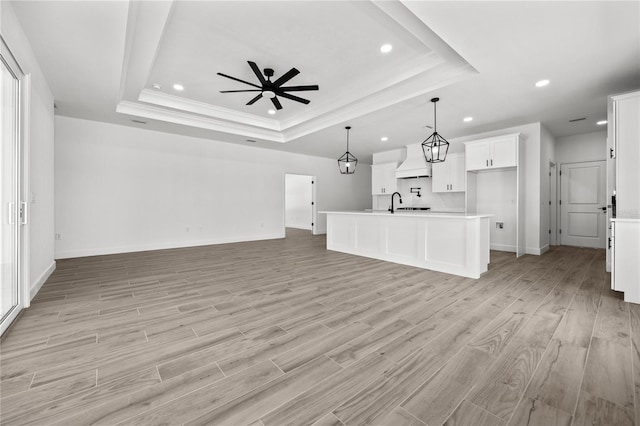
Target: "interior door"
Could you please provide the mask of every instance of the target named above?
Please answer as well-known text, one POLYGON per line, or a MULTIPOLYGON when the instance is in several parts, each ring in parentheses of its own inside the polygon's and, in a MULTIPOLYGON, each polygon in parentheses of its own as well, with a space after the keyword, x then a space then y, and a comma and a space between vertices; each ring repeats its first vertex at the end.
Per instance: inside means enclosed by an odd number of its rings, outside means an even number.
POLYGON ((560 203, 561 218, 560 229, 560 240, 562 245, 567 245, 598 248, 605 248, 606 236, 606 192, 605 188, 606 168, 606 162, 603 160, 591 162, 561 164, 560 179, 561 192, 560 203))
POLYGON ((0 172, 1 177, 0 192, 1 211, 0 244, 0 334, 4 332, 19 312, 22 306, 20 279, 20 228, 21 224, 19 192, 20 186, 20 171, 19 167, 20 153, 19 113, 20 109, 19 94, 20 82, 16 67, 3 40, 0 52, 0 71, 1 75, 0 92, 1 105, 0 116, 0 172))

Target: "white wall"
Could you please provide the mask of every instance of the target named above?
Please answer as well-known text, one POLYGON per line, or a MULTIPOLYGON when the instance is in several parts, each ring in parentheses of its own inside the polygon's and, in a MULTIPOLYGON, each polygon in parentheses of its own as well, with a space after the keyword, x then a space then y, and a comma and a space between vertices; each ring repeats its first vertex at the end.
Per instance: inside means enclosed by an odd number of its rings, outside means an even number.
MULTIPOLYGON (((84 256, 89 255, 284 237, 284 180, 287 173, 317 176, 316 196, 318 211, 370 208, 371 167, 363 164, 354 175, 340 175, 335 160, 288 153, 98 122, 56 116, 55 169, 56 209, 56 232, 62 235, 56 243, 56 258, 84 256)), ((317 232, 326 232, 326 217, 319 214, 317 232)))
POLYGON ((555 154, 556 160, 559 164, 591 161, 606 160, 606 131, 556 138, 555 147, 555 154))
POLYGON ((490 219, 490 241, 491 249, 516 252, 517 244, 516 210, 517 182, 517 171, 513 170, 502 170, 484 171, 476 174, 477 184, 477 211, 493 215, 490 219), (505 225, 503 229, 496 228, 496 222, 501 222, 505 225))
POLYGON ((29 282, 32 298, 55 268, 54 253, 54 137, 53 96, 27 39, 11 6, 11 2, 0 1, 0 32, 25 73, 30 76, 31 89, 29 98, 30 110, 28 114, 28 127, 27 136, 29 149, 28 156, 28 169, 29 191, 25 198, 33 199, 29 206, 29 238, 30 244, 29 263, 29 282))
POLYGON ((313 229, 311 224, 313 220, 312 215, 312 176, 287 174, 285 177, 285 226, 288 227, 309 230, 313 229))

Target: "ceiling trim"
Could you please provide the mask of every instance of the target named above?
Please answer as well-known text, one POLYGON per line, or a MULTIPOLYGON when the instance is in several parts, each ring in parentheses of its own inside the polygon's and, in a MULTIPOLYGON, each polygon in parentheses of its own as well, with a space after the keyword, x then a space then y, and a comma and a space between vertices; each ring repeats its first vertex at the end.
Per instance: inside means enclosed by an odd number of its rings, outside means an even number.
POLYGON ((285 143, 286 141, 282 133, 277 131, 271 131, 263 129, 250 128, 239 123, 224 121, 217 119, 204 117, 191 113, 187 113, 146 104, 129 101, 120 101, 116 108, 116 112, 124 114, 177 124, 244 136, 252 138, 281 143, 285 143))
POLYGON ((309 108, 295 117, 281 121, 213 105, 198 101, 148 89, 148 79, 172 13, 174 0, 162 2, 131 2, 128 19, 124 62, 121 79, 121 96, 116 112, 141 117, 281 143, 285 143, 393 105, 476 75, 478 71, 470 65, 401 2, 373 1, 374 5, 424 45, 427 53, 416 57, 402 67, 403 71, 384 81, 375 82, 379 89, 364 95, 356 95, 356 89, 336 97, 331 103, 309 108))
POLYGON ((207 103, 152 90, 147 89, 143 89, 138 98, 139 101, 197 114, 229 121, 240 122, 244 124, 270 130, 282 131, 281 123, 277 120, 265 118, 255 115, 213 105, 207 103))

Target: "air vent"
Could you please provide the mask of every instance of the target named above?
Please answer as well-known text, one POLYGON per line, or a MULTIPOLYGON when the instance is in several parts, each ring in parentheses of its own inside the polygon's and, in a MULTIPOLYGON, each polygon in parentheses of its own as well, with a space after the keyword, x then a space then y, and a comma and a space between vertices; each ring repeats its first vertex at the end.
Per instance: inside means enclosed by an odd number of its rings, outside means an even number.
POLYGON ((251 139, 247 139, 246 142, 252 143, 256 143, 256 140, 251 139))
POLYGON ((586 120, 586 117, 581 117, 583 118, 578 118, 569 120, 569 122, 572 122, 570 123, 581 121, 586 120))
POLYGON ((146 124, 148 123, 140 120, 132 119, 131 121, 135 123, 142 124, 146 124))

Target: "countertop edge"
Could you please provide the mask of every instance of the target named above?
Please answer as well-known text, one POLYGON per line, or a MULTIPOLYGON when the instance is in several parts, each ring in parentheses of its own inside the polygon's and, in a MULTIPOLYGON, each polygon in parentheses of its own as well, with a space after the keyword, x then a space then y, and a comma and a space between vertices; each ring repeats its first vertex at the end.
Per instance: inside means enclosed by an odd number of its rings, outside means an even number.
POLYGON ((388 212, 379 212, 371 211, 373 212, 359 211, 321 211, 317 213, 326 214, 357 215, 370 216, 400 217, 427 218, 442 218, 465 219, 486 218, 494 216, 490 214, 471 214, 457 213, 419 212, 405 213, 407 212, 396 212, 392 214, 388 212))

